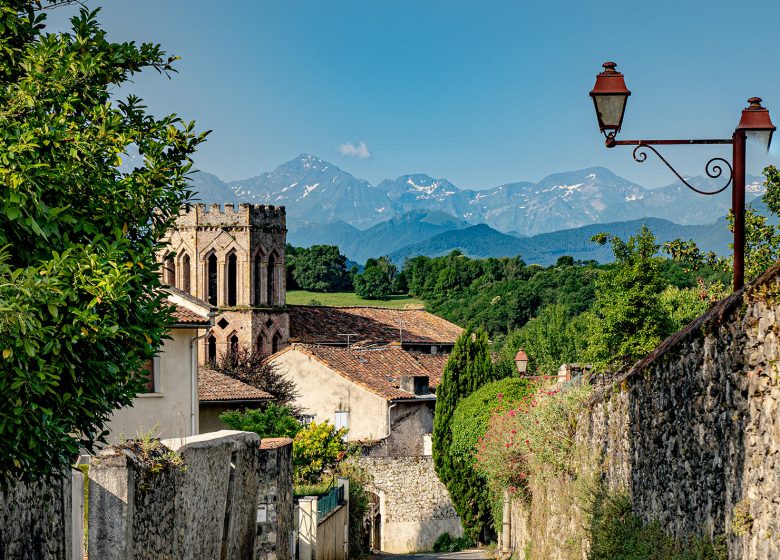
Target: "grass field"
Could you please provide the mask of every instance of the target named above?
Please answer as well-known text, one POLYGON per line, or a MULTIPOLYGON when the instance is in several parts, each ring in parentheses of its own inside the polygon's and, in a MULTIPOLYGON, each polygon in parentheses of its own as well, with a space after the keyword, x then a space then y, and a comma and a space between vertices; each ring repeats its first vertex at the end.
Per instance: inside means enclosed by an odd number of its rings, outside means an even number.
POLYGON ((399 309, 410 307, 422 308, 424 304, 422 300, 408 296, 393 296, 388 300, 368 300, 361 298, 355 294, 350 292, 322 293, 299 290, 287 291, 287 303, 294 305, 308 305, 313 304, 329 306, 354 306, 385 307, 399 309))

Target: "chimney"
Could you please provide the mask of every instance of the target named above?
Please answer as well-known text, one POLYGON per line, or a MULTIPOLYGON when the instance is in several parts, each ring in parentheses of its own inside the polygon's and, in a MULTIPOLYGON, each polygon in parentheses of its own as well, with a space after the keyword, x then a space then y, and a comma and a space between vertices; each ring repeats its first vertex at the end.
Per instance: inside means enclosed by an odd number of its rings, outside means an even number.
POLYGON ((402 375, 399 388, 403 391, 419 396, 429 394, 429 376, 420 376, 402 375))

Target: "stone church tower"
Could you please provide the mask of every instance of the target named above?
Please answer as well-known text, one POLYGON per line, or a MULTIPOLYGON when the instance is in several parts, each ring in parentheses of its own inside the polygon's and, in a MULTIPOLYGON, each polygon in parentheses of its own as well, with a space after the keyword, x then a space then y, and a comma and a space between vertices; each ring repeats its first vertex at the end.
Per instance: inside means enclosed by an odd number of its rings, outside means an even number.
POLYGON ((286 281, 285 262, 286 226, 285 207, 239 204, 237 211, 233 204, 224 204, 224 212, 218 204, 195 204, 187 207, 178 218, 175 229, 170 232, 169 248, 176 256, 167 259, 163 266, 163 282, 184 291, 217 307, 219 311, 215 326, 200 345, 199 358, 201 362, 217 358, 232 347, 243 346, 271 354, 286 345, 289 337, 289 316, 286 310, 286 281))

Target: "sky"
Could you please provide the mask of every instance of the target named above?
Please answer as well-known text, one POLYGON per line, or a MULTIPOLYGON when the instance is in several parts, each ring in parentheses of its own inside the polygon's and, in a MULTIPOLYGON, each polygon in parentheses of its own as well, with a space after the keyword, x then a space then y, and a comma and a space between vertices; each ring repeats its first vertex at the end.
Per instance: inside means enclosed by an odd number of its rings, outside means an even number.
MULTIPOLYGON (((654 158, 635 164, 628 147, 605 149, 589 94, 603 61, 616 61, 631 92, 620 138, 730 138, 749 97, 759 96, 780 124, 780 43, 777 38, 780 1, 760 0, 746 4, 729 0, 582 1, 338 0, 128 0, 86 1, 87 7, 103 7, 99 19, 113 41, 159 42, 167 52, 183 57, 171 81, 149 70, 124 89, 143 97, 153 114, 175 113, 213 132, 196 156, 196 166, 225 180, 244 179, 270 170, 302 153, 314 154, 373 184, 408 173, 423 173, 447 179, 460 188, 485 188, 516 181, 537 181, 549 174, 600 165, 649 188, 673 183, 673 174, 654 158)), ((662 153, 686 175, 702 175, 708 157, 730 155, 728 147, 667 147, 662 153)), ((780 165, 780 134, 769 155, 758 145, 748 145, 748 173, 757 174, 769 163, 780 165)), ((50 31, 64 30, 72 7, 52 9, 49 18, 50 31)))

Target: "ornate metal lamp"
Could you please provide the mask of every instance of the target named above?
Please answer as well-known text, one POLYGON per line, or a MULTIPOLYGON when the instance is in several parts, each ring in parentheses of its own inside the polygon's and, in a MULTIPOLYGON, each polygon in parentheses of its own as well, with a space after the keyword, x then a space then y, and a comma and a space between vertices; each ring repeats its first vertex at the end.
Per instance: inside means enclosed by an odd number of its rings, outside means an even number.
POLYGON ((749 106, 743 110, 741 120, 730 139, 639 140, 615 140, 621 128, 627 99, 631 92, 626 88, 623 75, 615 70, 615 62, 605 62, 603 71, 597 75, 595 85, 589 94, 593 99, 601 132, 606 136, 606 146, 610 148, 620 145, 634 145, 633 157, 638 163, 646 162, 648 151, 654 153, 674 174, 686 186, 699 194, 708 195, 719 194, 732 184, 732 209, 734 216, 734 273, 733 286, 735 291, 744 286, 745 214, 745 143, 748 136, 755 138, 768 149, 775 127, 772 123, 767 110, 761 106, 761 98, 755 97, 748 99, 749 106), (659 145, 698 145, 702 144, 730 144, 733 148, 732 163, 720 157, 711 158, 705 166, 706 175, 714 180, 722 176, 724 169, 728 170, 727 183, 714 191, 704 191, 695 187, 676 171, 654 146, 659 145))

